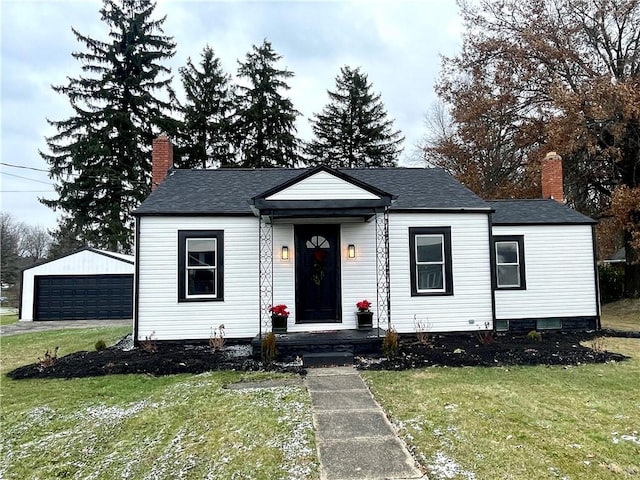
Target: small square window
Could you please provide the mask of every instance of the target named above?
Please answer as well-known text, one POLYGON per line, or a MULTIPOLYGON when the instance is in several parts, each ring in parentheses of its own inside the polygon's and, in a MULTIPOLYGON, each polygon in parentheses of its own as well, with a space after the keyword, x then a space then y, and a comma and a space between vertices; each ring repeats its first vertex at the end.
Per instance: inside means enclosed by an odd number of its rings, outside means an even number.
POLYGON ((562 319, 537 319, 537 329, 540 330, 551 329, 555 329, 559 330, 562 329, 562 319))
POLYGON ((496 330, 499 331, 508 331, 509 329, 509 321, 507 320, 496 320, 496 330))

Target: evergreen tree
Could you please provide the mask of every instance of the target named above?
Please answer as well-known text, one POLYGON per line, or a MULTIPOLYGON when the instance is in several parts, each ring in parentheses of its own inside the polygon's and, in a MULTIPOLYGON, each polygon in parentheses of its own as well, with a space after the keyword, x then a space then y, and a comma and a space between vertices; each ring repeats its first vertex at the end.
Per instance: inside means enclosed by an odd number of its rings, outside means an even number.
POLYGON ((99 14, 109 28, 108 40, 102 41, 88 37, 72 29, 77 40, 87 48, 84 52, 75 52, 71 55, 82 63, 83 76, 68 79, 67 85, 53 87, 54 91, 68 96, 74 114, 66 120, 49 122, 59 132, 46 140, 50 153, 40 153, 50 165, 50 178, 57 180, 58 200, 41 200, 45 205, 62 212, 78 226, 82 241, 97 247, 129 252, 132 245, 133 220, 130 212, 150 193, 151 147, 153 138, 163 130, 171 132, 176 124, 165 115, 171 106, 161 96, 171 97, 169 69, 160 63, 174 55, 175 44, 171 38, 163 35, 162 25, 166 17, 157 20, 151 19, 156 5, 150 0, 105 0, 99 14))
POLYGON ((404 139, 399 131, 393 129, 393 120, 388 117, 383 105, 380 94, 373 93, 367 75, 360 72, 360 68, 353 69, 344 65, 336 79, 336 91, 328 91, 330 101, 320 114, 315 114, 311 122, 315 138, 305 148, 309 163, 327 165, 333 167, 389 167, 397 165, 397 158, 402 150, 401 145, 404 139))
POLYGON ((239 164, 243 167, 294 167, 299 163, 298 142, 295 136, 295 121, 299 113, 294 108, 290 99, 283 97, 281 92, 289 89, 286 80, 294 75, 291 71, 277 69, 275 65, 282 57, 273 50, 270 42, 265 39, 261 46, 253 46, 252 51, 248 53, 244 62, 239 62, 238 77, 246 80, 246 85, 239 85, 235 101, 237 110, 234 125, 235 142, 239 151, 239 164))
POLYGON ((208 168, 216 166, 224 167, 233 165, 234 156, 231 139, 232 89, 230 83, 230 75, 224 73, 220 61, 215 55, 214 50, 207 45, 202 52, 199 71, 189 57, 186 67, 180 68, 180 74, 186 97, 186 101, 181 108, 184 118, 178 140, 178 148, 179 166, 186 168, 208 168))
POLYGON ((81 233, 81 226, 77 225, 71 217, 63 217, 58 220, 58 224, 55 230, 50 230, 49 233, 51 237, 51 244, 48 253, 48 258, 53 259, 88 246, 80 239, 86 236, 81 233))

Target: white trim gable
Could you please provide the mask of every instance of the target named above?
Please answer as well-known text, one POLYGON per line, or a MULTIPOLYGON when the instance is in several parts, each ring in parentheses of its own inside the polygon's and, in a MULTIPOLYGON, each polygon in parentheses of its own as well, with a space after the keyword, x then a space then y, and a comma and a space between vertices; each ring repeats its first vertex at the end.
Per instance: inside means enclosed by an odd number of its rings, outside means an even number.
POLYGON ((264 199, 267 200, 329 200, 333 199, 346 200, 378 200, 380 197, 362 188, 325 171, 320 171, 280 191, 264 199))

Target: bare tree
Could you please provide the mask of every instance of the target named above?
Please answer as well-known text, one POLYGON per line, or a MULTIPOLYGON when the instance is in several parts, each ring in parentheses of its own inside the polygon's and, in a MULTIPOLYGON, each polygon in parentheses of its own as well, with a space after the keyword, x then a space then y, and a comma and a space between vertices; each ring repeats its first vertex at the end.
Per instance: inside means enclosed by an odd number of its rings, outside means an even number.
POLYGON ((38 225, 34 226, 25 226, 23 238, 21 244, 21 255, 26 258, 30 259, 31 261, 36 262, 46 258, 52 241, 51 235, 48 232, 44 227, 38 225))
POLYGON ((627 260, 625 292, 627 296, 640 296, 640 267, 637 263, 640 246, 640 213, 636 200, 640 194, 640 0, 482 0, 473 3, 459 0, 465 28, 463 49, 458 56, 445 58, 437 91, 452 117, 452 135, 442 135, 424 145, 426 160, 448 169, 471 188, 488 196, 511 196, 520 194, 519 182, 534 186, 539 161, 545 150, 556 150, 564 157, 566 194, 570 203, 590 215, 614 214, 624 226, 627 260))

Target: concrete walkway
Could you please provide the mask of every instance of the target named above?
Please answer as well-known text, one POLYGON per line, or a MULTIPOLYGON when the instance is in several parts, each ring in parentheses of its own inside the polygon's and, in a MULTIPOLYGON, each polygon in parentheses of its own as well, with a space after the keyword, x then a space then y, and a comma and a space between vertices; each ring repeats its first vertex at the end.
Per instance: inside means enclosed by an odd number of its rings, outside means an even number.
POLYGON ((132 320, 71 320, 67 321, 21 321, 11 324, 0 326, 0 336, 6 336, 25 333, 30 333, 69 328, 84 328, 99 327, 122 326, 129 326, 133 328, 133 324, 132 320))
POLYGON ((356 370, 352 367, 332 367, 326 368, 308 369, 306 383, 312 400, 314 425, 316 432, 316 440, 320 463, 322 480, 334 480, 365 479, 372 480, 395 479, 414 479, 423 478, 413 459, 397 436, 382 410, 374 399, 356 370))

